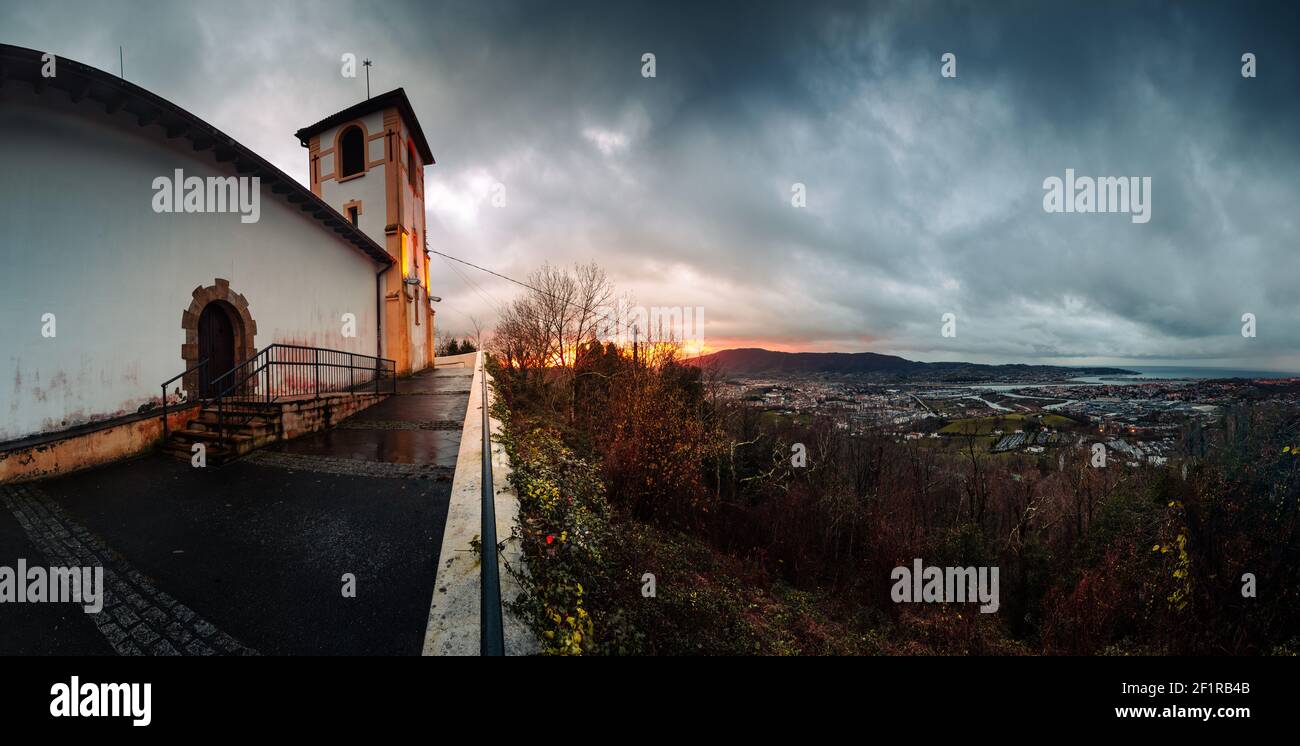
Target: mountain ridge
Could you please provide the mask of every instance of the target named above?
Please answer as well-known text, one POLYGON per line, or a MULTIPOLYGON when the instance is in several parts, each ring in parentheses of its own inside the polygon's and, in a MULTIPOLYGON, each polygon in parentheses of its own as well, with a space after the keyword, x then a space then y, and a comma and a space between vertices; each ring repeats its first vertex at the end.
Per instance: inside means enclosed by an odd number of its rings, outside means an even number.
POLYGON ((982 379, 1010 373, 1045 375, 1070 373, 1074 376, 1089 375, 1141 375, 1135 371, 1120 368, 1089 366, 1082 367, 1026 364, 1022 363, 993 365, 963 362, 942 362, 928 363, 910 360, 897 356, 871 352, 844 353, 840 352, 785 352, 756 348, 733 348, 697 357, 686 362, 703 367, 716 366, 720 371, 736 374, 777 373, 874 374, 905 378, 928 374, 956 380, 982 379))

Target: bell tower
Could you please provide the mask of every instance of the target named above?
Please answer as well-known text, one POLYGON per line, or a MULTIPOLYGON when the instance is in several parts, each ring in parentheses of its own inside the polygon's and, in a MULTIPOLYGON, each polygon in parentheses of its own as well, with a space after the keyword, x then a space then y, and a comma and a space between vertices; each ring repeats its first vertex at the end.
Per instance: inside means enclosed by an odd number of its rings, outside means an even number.
POLYGON ((399 88, 355 104, 295 133, 301 144, 309 150, 310 190, 388 251, 395 263, 379 277, 382 329, 382 356, 395 359, 399 375, 433 365, 434 314, 429 299, 429 275, 424 203, 424 167, 436 163, 404 90, 399 88))

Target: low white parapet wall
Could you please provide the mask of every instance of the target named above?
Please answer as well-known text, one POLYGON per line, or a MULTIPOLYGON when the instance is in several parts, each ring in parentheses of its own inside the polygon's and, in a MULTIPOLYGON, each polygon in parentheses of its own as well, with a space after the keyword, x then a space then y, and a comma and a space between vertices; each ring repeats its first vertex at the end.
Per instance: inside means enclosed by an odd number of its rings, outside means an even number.
MULTIPOLYGON (((481 639, 481 562, 472 544, 482 535, 483 381, 486 374, 483 364, 483 352, 473 354, 474 371, 453 480, 423 649, 423 655, 479 655, 481 639)), ((519 502, 509 478, 511 467, 504 448, 498 441, 502 423, 494 418, 488 423, 493 437, 490 456, 492 465, 497 539, 503 547, 498 558, 502 602, 504 606, 519 593, 519 585, 507 569, 507 565, 519 572, 523 569, 522 549, 513 531, 518 522, 519 502)), ((541 651, 538 641, 522 621, 503 607, 504 640, 506 655, 531 655, 541 651)), ((467 354, 450 359, 440 357, 437 367, 444 367, 444 360, 455 365, 469 362, 467 354)), ((488 407, 494 400, 488 376, 488 407)))
POLYGON ((440 355, 436 357, 434 367, 436 369, 460 368, 460 369, 476 367, 477 361, 479 356, 479 352, 472 352, 453 355, 440 355))

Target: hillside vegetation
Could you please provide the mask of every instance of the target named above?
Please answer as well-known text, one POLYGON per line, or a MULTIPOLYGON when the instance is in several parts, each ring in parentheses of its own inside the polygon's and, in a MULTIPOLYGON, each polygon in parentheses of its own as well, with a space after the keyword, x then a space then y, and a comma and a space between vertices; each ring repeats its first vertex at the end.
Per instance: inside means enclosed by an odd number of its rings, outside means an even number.
MULTIPOLYGON (((646 345, 637 355, 597 341, 597 323, 546 294, 517 300, 493 341, 491 362, 522 512, 519 533, 527 568, 514 568, 525 590, 511 602, 552 654, 1294 654, 1300 646, 1300 418, 1294 407, 1263 405, 1232 409, 1215 429, 1187 433, 1182 454, 1167 467, 1091 468, 1082 450, 1063 459, 993 458, 981 448, 939 449, 839 431, 828 422, 762 418, 756 410, 714 398, 707 370, 679 362, 672 344, 646 345), (891 570, 917 559, 937 566, 997 566, 1001 575, 1001 608, 991 615, 963 603, 899 604, 891 598, 891 570), (1259 581, 1254 597, 1241 593, 1247 572, 1259 581), (808 451, 805 467, 790 461, 795 443, 808 451)), ((531 283, 560 298, 599 297, 608 284, 594 267, 571 272, 546 268, 531 283)))

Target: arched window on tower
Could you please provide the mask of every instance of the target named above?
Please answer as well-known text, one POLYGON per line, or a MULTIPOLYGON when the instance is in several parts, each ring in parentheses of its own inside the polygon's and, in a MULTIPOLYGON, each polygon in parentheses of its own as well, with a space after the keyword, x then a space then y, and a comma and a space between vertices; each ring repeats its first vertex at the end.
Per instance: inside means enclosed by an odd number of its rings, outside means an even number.
POLYGON ((363 130, 359 127, 354 125, 345 130, 340 140, 340 152, 341 176, 345 177, 365 172, 365 144, 363 130))

